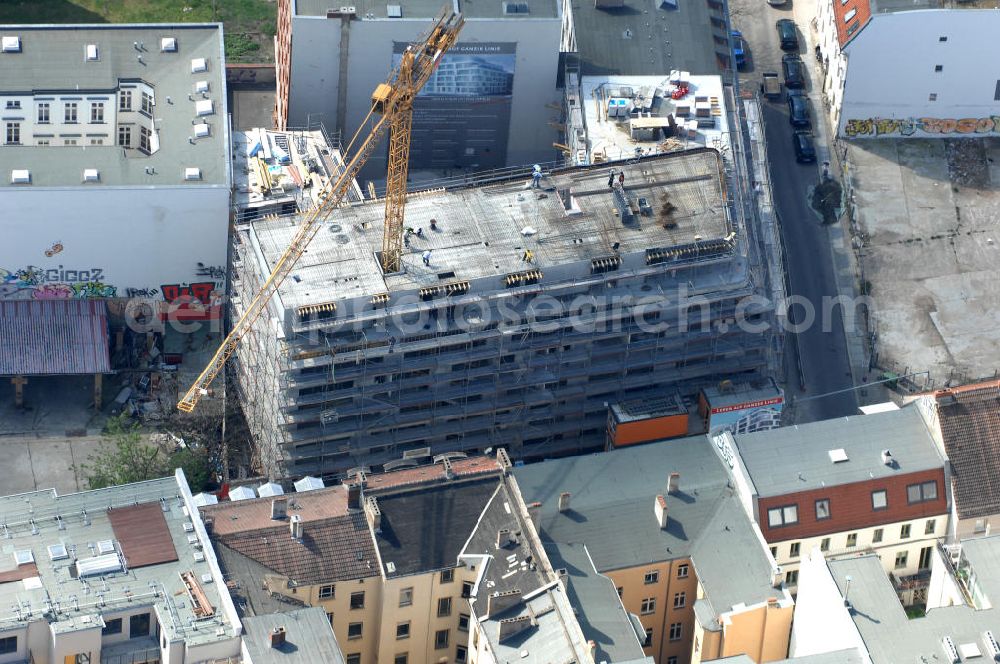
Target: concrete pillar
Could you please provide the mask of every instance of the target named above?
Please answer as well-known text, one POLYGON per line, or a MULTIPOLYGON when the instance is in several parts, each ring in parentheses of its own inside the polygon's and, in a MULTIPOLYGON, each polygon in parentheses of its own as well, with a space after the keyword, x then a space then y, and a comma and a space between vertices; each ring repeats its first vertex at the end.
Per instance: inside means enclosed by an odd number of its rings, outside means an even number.
POLYGON ((18 408, 22 408, 24 404, 24 396, 23 387, 28 381, 23 375, 17 375, 12 378, 11 381, 15 388, 15 406, 18 408))

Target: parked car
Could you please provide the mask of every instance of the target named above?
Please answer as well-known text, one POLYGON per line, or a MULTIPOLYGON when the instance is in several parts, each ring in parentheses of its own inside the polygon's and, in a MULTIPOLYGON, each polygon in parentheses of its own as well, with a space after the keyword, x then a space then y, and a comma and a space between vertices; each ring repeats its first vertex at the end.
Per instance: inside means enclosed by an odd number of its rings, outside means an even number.
POLYGON ((731 30, 734 62, 737 70, 743 70, 747 63, 746 58, 747 44, 740 31, 736 30, 731 30))
POLYGON ((782 57, 782 68, 785 86, 787 89, 800 89, 805 87, 805 67, 803 62, 799 56, 795 54, 787 54, 782 57))
POLYGON ((798 128, 807 128, 811 127, 810 112, 807 98, 801 94, 793 94, 790 92, 787 98, 787 102, 789 111, 789 121, 792 126, 798 128))
POLYGON ((778 6, 782 6, 785 4, 786 0, 767 0, 767 4, 777 7, 778 6))
POLYGON ((813 136, 809 131, 793 131, 793 147, 797 163, 815 163, 816 159, 816 153, 813 136))
POLYGON ((772 100, 780 99, 781 93, 781 83, 776 72, 763 72, 762 77, 761 92, 765 98, 772 100))
POLYGON ((781 19, 776 22, 776 28, 779 36, 780 46, 782 50, 796 51, 800 48, 795 23, 790 19, 781 19))

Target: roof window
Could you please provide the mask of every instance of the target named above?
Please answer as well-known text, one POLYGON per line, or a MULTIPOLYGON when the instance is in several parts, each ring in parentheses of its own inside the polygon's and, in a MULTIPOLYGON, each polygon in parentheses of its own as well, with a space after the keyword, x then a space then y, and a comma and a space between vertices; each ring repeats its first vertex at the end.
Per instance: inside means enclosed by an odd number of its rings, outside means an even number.
POLYGON ((172 37, 163 37, 161 40, 161 52, 165 52, 172 53, 177 52, 177 42, 176 38, 172 37))
POLYGON ((208 137, 210 134, 210 126, 206 123, 201 123, 194 126, 195 137, 200 138, 208 137))
POLYGON ((100 180, 99 169, 85 169, 83 172, 83 182, 97 182, 100 180))
POLYGON ((196 181, 202 179, 201 169, 196 167, 189 167, 185 169, 184 175, 184 179, 190 181, 196 181))
POLYGON ((114 542, 111 539, 107 540, 97 541, 97 550, 100 555, 105 555, 110 554, 115 552, 114 542))
POLYGON ((395 4, 387 5, 387 18, 402 18, 402 9, 401 5, 395 4))
POLYGON ((98 46, 95 44, 88 44, 85 48, 85 57, 86 61, 99 61, 99 55, 98 46))
POLYGON ((198 73, 207 71, 207 60, 204 58, 196 58, 191 60, 191 73, 198 73))
POLYGON ((32 551, 29 549, 25 550, 18 550, 14 552, 15 561, 18 566, 23 565, 34 563, 34 559, 32 551))
POLYGON ((47 547, 49 556, 52 561, 69 558, 67 548, 64 543, 51 544, 47 547))
POLYGON ((21 52, 21 42, 19 36, 2 36, 0 39, 0 49, 6 53, 16 53, 21 52))
POLYGON ((849 458, 846 452, 843 448, 838 448, 827 451, 831 461, 831 462, 835 463, 847 462, 849 458))
POLYGON ((856 8, 851 8, 844 16, 844 23, 848 23, 854 18, 857 12, 856 8))
POLYGON ((31 175, 29 170, 25 169, 17 169, 11 171, 11 184, 31 184, 31 175))
POLYGON ((195 93, 205 93, 209 91, 209 81, 197 81, 195 85, 195 93))
POLYGON ((200 100, 195 103, 197 116, 203 116, 212 115, 214 112, 214 105, 211 99, 200 100))

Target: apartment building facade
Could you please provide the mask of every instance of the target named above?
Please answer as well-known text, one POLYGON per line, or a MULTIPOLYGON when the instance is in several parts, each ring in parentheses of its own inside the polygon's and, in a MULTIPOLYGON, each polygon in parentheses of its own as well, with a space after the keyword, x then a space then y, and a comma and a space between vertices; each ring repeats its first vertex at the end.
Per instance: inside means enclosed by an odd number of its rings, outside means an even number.
POLYGON ((716 447, 738 481, 745 504, 751 509, 789 587, 796 586, 800 559, 815 547, 829 557, 874 552, 895 577, 912 577, 917 588, 930 568, 933 549, 947 531, 950 493, 946 479, 946 466, 916 409, 907 408, 732 437, 727 433, 714 437, 716 447))

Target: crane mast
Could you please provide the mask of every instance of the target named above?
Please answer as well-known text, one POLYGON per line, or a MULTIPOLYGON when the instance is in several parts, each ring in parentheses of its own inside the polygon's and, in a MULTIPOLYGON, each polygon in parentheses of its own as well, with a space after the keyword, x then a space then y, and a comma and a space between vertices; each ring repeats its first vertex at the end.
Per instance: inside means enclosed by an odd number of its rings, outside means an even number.
POLYGON ((436 17, 434 26, 424 39, 407 47, 397 68, 392 71, 386 83, 379 84, 372 96, 372 106, 364 123, 373 122, 371 129, 338 178, 330 180, 318 196, 316 205, 306 213, 302 223, 289 245, 278 259, 265 282, 233 326, 208 364, 177 404, 179 411, 191 412, 237 348, 240 342, 266 310, 267 303, 290 273, 327 218, 342 202, 359 172, 375 151, 383 134, 391 126, 382 259, 383 270, 388 273, 399 270, 402 251, 402 238, 413 102, 416 96, 435 70, 444 54, 456 41, 464 21, 462 16, 446 8, 436 17))

